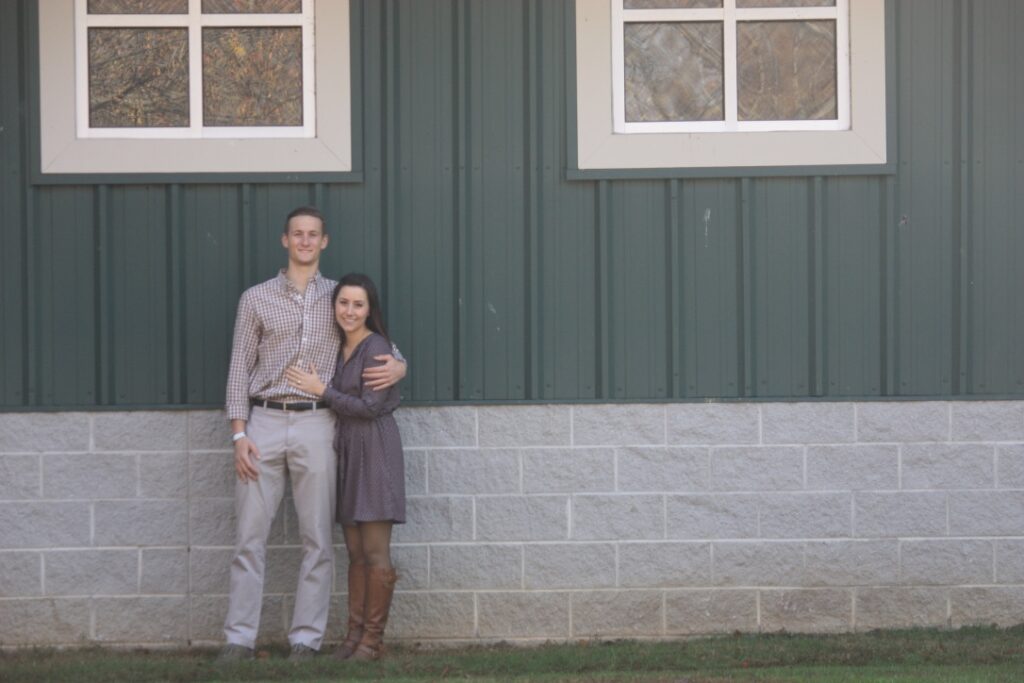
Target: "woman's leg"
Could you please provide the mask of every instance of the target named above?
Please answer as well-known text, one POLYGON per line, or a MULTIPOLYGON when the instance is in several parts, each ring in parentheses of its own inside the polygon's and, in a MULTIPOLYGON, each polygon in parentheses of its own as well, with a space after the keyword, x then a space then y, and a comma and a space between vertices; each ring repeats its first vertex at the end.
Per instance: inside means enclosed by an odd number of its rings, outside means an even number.
POLYGON ((341 646, 335 652, 336 657, 345 659, 351 656, 362 637, 364 629, 367 581, 366 572, 366 557, 362 542, 362 536, 358 525, 344 525, 343 531, 347 553, 349 559, 347 585, 348 607, 348 619, 347 634, 341 646))
POLYGON ((392 569, 390 557, 390 543, 392 527, 392 521, 383 521, 379 522, 365 522, 358 525, 361 542, 361 547, 364 554, 366 564, 370 567, 386 569, 392 569))
POLYGON ((397 577, 390 560, 390 542, 392 523, 389 521, 360 523, 359 527, 363 551, 367 562, 366 573, 367 585, 365 624, 362 637, 356 650, 352 655, 352 659, 376 659, 380 656, 384 630, 387 620, 395 584, 397 577))

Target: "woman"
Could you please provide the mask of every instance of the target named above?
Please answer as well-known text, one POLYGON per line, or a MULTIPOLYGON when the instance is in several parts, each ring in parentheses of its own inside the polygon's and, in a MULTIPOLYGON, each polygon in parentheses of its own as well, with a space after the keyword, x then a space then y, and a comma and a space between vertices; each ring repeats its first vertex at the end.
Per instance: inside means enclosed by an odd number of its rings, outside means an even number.
POLYGON ((404 463, 400 435, 392 413, 401 401, 396 385, 378 392, 362 385, 363 369, 379 364, 373 356, 392 353, 392 347, 386 333, 376 287, 369 277, 354 272, 343 277, 333 292, 335 320, 340 328, 342 347, 335 374, 329 385, 324 385, 314 369, 290 368, 285 375, 292 385, 321 396, 339 416, 334 445, 339 458, 337 519, 342 525, 349 558, 348 579, 348 634, 335 656, 363 660, 379 659, 383 635, 397 576, 390 561, 390 541, 392 524, 405 522, 404 463))

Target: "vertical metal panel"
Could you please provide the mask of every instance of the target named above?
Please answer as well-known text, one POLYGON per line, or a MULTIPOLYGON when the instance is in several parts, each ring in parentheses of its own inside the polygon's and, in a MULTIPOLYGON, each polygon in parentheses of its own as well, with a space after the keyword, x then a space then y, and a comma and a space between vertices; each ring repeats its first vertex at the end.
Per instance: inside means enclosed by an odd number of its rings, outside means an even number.
POLYGON ((556 3, 540 0, 536 3, 540 11, 540 70, 539 117, 541 129, 533 133, 539 138, 541 171, 539 208, 540 306, 541 387, 535 398, 556 399, 598 398, 598 306, 595 269, 597 256, 596 207, 597 183, 568 183, 564 181, 566 126, 566 93, 569 89, 564 68, 566 33, 570 28, 568 3, 556 3))
POLYGON ((3 324, 0 328, 0 406, 18 406, 28 401, 25 371, 28 315, 26 293, 25 225, 26 165, 24 144, 27 136, 22 124, 20 103, 27 75, 21 55, 23 49, 18 35, 22 20, 19 4, 0 2, 0 80, 5 96, 0 98, 0 313, 3 324))
POLYGON ((463 350, 461 398, 480 399, 497 394, 509 399, 525 398, 524 327, 526 310, 524 274, 525 176, 523 165, 525 150, 524 69, 525 63, 523 31, 527 30, 522 3, 509 3, 501 0, 467 2, 467 91, 469 108, 468 155, 469 168, 466 242, 467 268, 465 311, 469 343, 463 350))
POLYGON ((753 396, 785 396, 810 394, 809 373, 810 340, 809 297, 813 287, 813 273, 809 272, 811 249, 810 237, 813 226, 814 197, 811 182, 804 178, 788 179, 754 179, 753 204, 754 223, 750 227, 749 251, 753 266, 750 307, 753 311, 751 337, 754 344, 751 355, 754 360, 752 371, 754 381, 749 390, 753 396))
POLYGON ((608 222, 608 257, 604 262, 607 266, 608 315, 607 338, 611 367, 610 385, 605 388, 610 398, 665 398, 669 392, 668 358, 666 329, 670 322, 665 315, 668 276, 664 256, 666 226, 669 220, 667 186, 666 181, 632 181, 615 184, 611 189, 608 222))
POLYGON ((53 189, 38 198, 38 207, 31 230, 29 257, 34 263, 34 281, 29 285, 36 290, 38 331, 37 364, 29 370, 36 378, 38 405, 89 405, 101 400, 98 383, 109 378, 102 372, 112 370, 99 355, 100 332, 99 297, 97 282, 100 255, 92 228, 96 194, 91 187, 62 187, 53 189))
POLYGON ((167 241, 167 195, 161 186, 127 186, 112 189, 105 200, 110 208, 106 218, 108 243, 105 274, 101 273, 110 290, 102 295, 110 306, 111 332, 109 355, 112 394, 109 398, 112 404, 123 404, 132 399, 151 404, 167 403, 171 398, 167 369, 170 358, 168 351, 168 308, 171 288, 166 255, 167 241))
POLYGON ((877 396, 882 394, 882 370, 880 366, 885 341, 881 326, 882 290, 886 274, 883 268, 883 253, 880 206, 883 202, 882 181, 875 178, 838 178, 826 181, 824 223, 824 275, 823 308, 826 352, 824 394, 832 396, 877 396))
MULTIPOLYGON (((455 183, 457 161, 454 154, 456 124, 455 53, 457 39, 454 2, 425 3, 408 0, 397 5, 396 21, 387 43, 396 65, 387 71, 388 93, 393 93, 389 110, 395 123, 390 139, 388 163, 395 186, 388 191, 395 213, 388 226, 394 267, 389 277, 388 314, 394 336, 405 349, 416 348, 415 368, 407 390, 414 395, 428 395, 447 401, 455 398, 455 360, 450 339, 455 323, 456 274, 455 183)), ((368 232, 376 227, 373 222, 361 227, 368 232)))
POLYGON ((952 390, 953 319, 951 302, 953 297, 954 259, 952 248, 956 192, 952 167, 956 157, 954 115, 957 102, 953 79, 958 16, 954 0, 909 0, 900 3, 901 23, 899 89, 899 242, 897 255, 899 314, 897 322, 900 346, 897 362, 899 378, 895 391, 901 395, 944 395, 952 390))
POLYGON ((1024 26, 1024 9, 1019 2, 999 0, 973 4, 975 34, 966 75, 971 80, 970 118, 971 156, 964 159, 971 201, 968 210, 972 240, 967 281, 971 316, 965 326, 971 342, 969 358, 973 381, 964 389, 971 393, 1020 393, 1024 388, 1024 354, 1020 353, 1024 329, 1024 297, 1020 296, 1024 258, 1024 237, 1021 233, 1024 212, 1024 136, 1019 129, 1024 121, 1024 69, 1020 68, 1024 51, 1019 44, 1024 26))
POLYGON ((182 224, 178 226, 185 238, 184 260, 184 322, 186 333, 185 355, 188 360, 186 376, 186 393, 189 404, 222 405, 232 329, 239 295, 252 281, 242 270, 242 251, 248 244, 242 233, 249 228, 240 219, 240 188, 233 186, 210 185, 186 187, 182 194, 182 224))
POLYGON ((737 359, 741 352, 742 309, 738 306, 741 277, 737 260, 740 235, 740 182, 733 180, 684 180, 681 184, 679 217, 682 222, 680 245, 681 250, 682 288, 679 299, 683 329, 676 338, 682 340, 687 397, 735 397, 740 395, 740 370, 737 359))

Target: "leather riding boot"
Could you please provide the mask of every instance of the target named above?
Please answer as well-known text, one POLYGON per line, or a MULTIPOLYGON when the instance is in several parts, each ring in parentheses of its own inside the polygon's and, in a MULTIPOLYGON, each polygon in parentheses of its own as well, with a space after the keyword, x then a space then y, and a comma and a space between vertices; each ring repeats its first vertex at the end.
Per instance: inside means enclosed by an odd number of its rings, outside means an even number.
POLYGON ((363 635, 351 657, 354 660, 377 660, 381 655, 383 637, 397 577, 395 570, 369 566, 367 570, 367 587, 365 615, 363 635))
POLYGON ((352 655, 363 635, 367 589, 367 579, 366 566, 362 564, 349 564, 348 571, 348 629, 344 642, 334 651, 333 656, 338 659, 346 659, 352 655))

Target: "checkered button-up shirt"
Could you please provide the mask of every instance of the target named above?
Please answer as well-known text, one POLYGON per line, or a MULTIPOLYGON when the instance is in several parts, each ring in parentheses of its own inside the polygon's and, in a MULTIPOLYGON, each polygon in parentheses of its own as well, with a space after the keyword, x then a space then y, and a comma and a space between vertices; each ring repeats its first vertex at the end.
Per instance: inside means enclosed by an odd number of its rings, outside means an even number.
POLYGON ((283 377, 287 367, 297 364, 307 368, 312 363, 323 383, 328 384, 334 374, 340 345, 340 336, 335 322, 331 297, 336 282, 317 274, 310 280, 304 293, 297 290, 282 270, 276 277, 246 290, 240 298, 234 332, 226 395, 226 410, 228 419, 249 419, 250 399, 274 400, 283 402, 317 400, 315 395, 295 389, 283 377))

